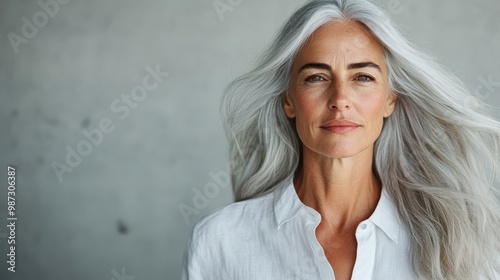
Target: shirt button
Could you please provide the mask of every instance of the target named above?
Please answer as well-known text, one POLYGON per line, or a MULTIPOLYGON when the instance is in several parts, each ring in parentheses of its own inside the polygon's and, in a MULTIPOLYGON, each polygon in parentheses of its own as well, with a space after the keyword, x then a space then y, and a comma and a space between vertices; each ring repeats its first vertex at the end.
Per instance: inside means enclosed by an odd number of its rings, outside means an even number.
POLYGON ((367 225, 363 223, 364 224, 361 224, 360 228, 363 230, 367 228, 367 225))

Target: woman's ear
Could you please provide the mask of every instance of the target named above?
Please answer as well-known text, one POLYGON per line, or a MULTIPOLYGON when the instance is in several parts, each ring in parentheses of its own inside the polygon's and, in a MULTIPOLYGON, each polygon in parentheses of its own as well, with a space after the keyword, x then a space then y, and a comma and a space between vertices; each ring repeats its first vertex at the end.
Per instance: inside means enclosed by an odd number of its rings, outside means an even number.
POLYGON ((390 93, 386 100, 383 117, 386 118, 390 116, 394 111, 397 100, 397 97, 395 93, 394 92, 390 92, 390 93))
POLYGON ((288 118, 293 118, 295 117, 295 107, 293 101, 290 96, 288 92, 285 92, 282 96, 281 98, 283 106, 284 111, 288 118))

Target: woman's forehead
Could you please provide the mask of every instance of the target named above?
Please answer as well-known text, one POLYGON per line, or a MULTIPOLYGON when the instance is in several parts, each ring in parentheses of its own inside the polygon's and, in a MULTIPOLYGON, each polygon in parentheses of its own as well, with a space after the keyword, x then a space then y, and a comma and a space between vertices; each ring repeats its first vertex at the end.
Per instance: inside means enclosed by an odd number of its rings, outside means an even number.
POLYGON ((330 22, 317 29, 309 38, 301 49, 297 57, 296 62, 303 60, 318 59, 328 59, 334 57, 343 57, 347 56, 352 59, 356 59, 367 60, 365 59, 376 60, 380 63, 384 63, 384 48, 366 26, 356 21, 351 21, 346 20, 330 22))

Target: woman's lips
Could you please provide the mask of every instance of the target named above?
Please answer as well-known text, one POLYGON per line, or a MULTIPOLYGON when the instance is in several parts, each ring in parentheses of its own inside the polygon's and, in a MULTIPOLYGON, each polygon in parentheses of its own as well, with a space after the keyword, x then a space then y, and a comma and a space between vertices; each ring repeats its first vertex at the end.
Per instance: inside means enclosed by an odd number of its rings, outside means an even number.
POLYGON ((361 126, 361 125, 352 121, 344 119, 335 119, 337 120, 332 120, 327 122, 321 126, 321 128, 335 133, 345 133, 350 132, 361 126))

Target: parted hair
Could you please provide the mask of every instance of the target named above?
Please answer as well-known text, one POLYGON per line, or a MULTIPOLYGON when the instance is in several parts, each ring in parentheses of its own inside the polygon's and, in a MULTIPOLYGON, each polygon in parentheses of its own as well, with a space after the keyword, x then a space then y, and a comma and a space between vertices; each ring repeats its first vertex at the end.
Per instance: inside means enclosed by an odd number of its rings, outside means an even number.
POLYGON ((451 72, 440 65, 431 57, 408 42, 383 10, 365 0, 312 0, 295 12, 282 28, 252 70, 236 79, 227 86, 223 99, 221 111, 224 127, 230 145, 231 178, 236 201, 257 197, 271 191, 285 183, 300 167, 302 145, 295 128, 284 112, 282 98, 290 84, 292 64, 301 47, 316 29, 331 21, 352 20, 364 24, 384 47, 390 88, 398 98, 393 114, 385 119, 381 133, 375 143, 373 170, 393 199, 403 220, 410 232, 410 255, 414 271, 426 279, 493 279, 494 271, 499 269, 497 262, 500 250, 500 206, 498 192, 498 173, 500 165, 500 124, 492 115, 492 109, 463 85, 451 72))

